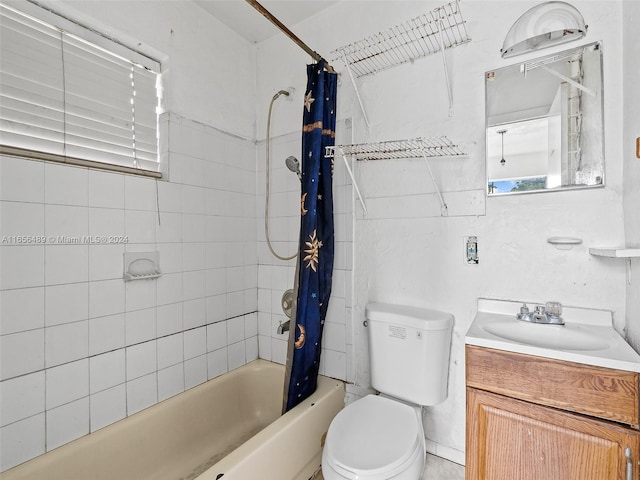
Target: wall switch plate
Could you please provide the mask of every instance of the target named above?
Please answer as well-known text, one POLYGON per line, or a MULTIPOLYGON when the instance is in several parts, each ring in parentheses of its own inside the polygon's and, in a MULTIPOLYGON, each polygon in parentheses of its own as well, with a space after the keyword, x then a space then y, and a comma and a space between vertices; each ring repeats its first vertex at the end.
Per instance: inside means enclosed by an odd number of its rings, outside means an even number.
POLYGON ((464 256, 464 260, 466 264, 475 265, 479 264, 478 247, 478 240, 477 236, 468 236, 464 238, 464 249, 465 247, 464 256))

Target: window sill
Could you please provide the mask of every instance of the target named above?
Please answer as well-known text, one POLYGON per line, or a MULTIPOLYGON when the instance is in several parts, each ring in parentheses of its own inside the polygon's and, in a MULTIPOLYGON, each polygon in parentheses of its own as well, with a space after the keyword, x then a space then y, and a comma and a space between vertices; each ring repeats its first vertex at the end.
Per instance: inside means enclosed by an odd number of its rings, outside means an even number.
POLYGON ((150 170, 145 170, 132 167, 111 164, 89 160, 73 157, 52 154, 21 148, 0 145, 0 155, 4 155, 42 161, 59 163, 113 172, 117 172, 159 179, 162 178, 162 173, 150 170))

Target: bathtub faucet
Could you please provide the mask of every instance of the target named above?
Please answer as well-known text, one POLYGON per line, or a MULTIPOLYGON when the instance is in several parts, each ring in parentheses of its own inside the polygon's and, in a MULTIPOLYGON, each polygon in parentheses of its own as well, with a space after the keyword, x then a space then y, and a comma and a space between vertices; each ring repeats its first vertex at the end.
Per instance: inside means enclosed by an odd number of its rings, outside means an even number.
POLYGON ((277 328, 277 334, 279 334, 281 335, 288 331, 289 331, 290 325, 290 320, 287 320, 287 321, 283 323, 281 321, 277 328))

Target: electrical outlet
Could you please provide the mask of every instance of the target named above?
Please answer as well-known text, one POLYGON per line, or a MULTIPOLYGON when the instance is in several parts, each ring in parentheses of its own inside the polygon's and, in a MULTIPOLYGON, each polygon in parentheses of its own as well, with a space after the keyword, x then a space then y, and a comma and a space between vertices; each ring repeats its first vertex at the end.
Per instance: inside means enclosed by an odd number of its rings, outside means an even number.
POLYGON ((464 238, 464 260, 466 264, 475 265, 479 264, 478 247, 478 240, 477 236, 468 236, 464 238))

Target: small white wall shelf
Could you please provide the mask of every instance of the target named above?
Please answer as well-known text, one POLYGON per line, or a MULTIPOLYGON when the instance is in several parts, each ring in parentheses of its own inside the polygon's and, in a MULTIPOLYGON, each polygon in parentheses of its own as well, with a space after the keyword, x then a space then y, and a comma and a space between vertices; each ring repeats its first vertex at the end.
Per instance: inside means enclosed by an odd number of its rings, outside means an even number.
POLYGON ((161 272, 159 268, 159 254, 158 250, 153 252, 128 252, 124 253, 124 273, 123 277, 125 282, 130 281, 139 280, 154 279, 161 276, 161 272))
POLYGON ((582 244, 583 240, 579 238, 575 237, 565 237, 558 236, 554 237, 548 237, 547 242, 553 245, 560 250, 568 250, 572 249, 574 245, 578 245, 582 244))
POLYGON ((629 258, 640 257, 640 248, 626 248, 589 248, 589 252, 591 255, 604 257, 617 258, 629 258))
POLYGON ((429 173, 440 202, 442 216, 446 216, 448 210, 431 170, 428 159, 436 157, 440 158, 451 157, 466 157, 467 155, 461 147, 451 142, 446 136, 426 138, 422 137, 408 140, 397 140, 363 144, 341 145, 326 147, 325 158, 342 157, 353 184, 354 188, 366 215, 367 208, 346 157, 350 157, 359 161, 422 158, 429 173))
POLYGON ((620 248, 589 248, 589 252, 591 255, 609 258, 623 258, 626 260, 627 284, 632 285, 632 270, 631 266, 632 262, 632 258, 640 258, 640 248, 628 248, 622 247, 620 248))

